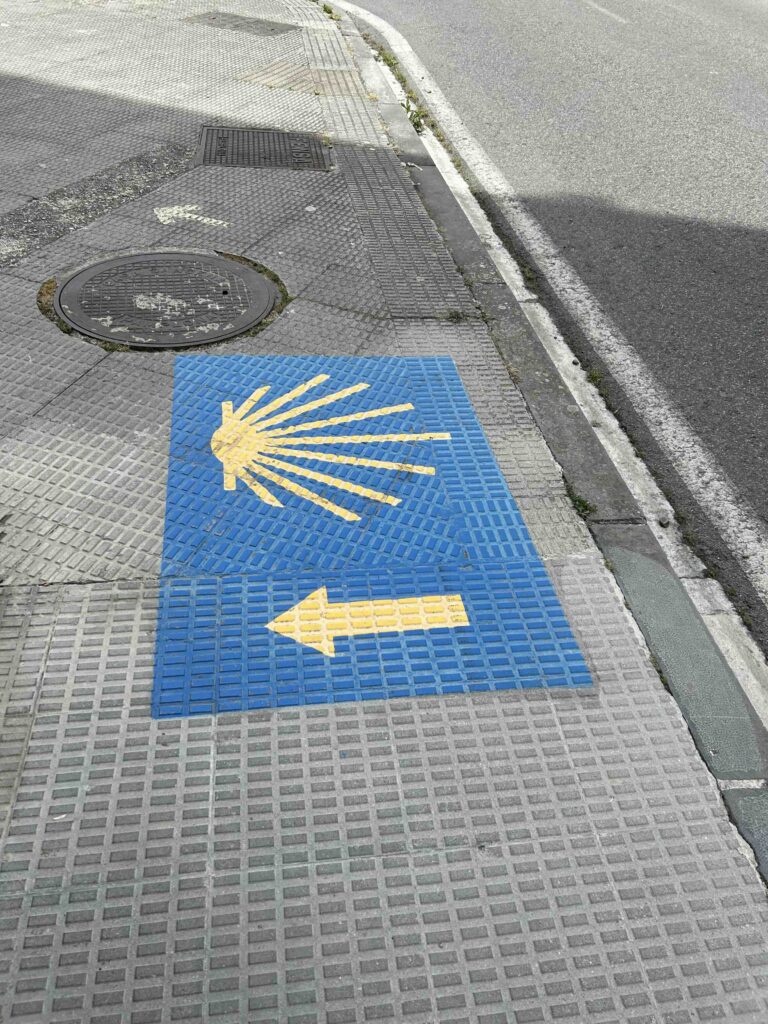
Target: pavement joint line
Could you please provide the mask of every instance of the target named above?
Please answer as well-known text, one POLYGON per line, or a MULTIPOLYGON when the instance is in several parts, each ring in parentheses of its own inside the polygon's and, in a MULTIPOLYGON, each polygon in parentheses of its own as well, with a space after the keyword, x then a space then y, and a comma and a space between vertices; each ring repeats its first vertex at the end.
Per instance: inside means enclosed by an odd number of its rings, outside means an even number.
MULTIPOLYGON (((103 350, 103 355, 90 365, 76 378, 68 383, 62 390, 51 396, 41 405, 33 410, 31 415, 37 416, 46 410, 49 406, 57 401, 70 390, 80 384, 94 369, 102 364, 112 354, 103 350)), ((65 337, 67 336, 62 332, 65 337)))
MULTIPOLYGON (((422 142, 546 351, 564 383, 642 511, 645 518, 612 520, 590 517, 590 522, 614 525, 646 525, 669 560, 674 572, 763 725, 768 729, 768 662, 718 582, 710 579, 729 611, 718 613, 718 619, 728 618, 727 642, 702 603, 698 592, 688 581, 702 581, 705 566, 683 541, 673 509, 642 460, 636 454, 625 432, 592 383, 539 298, 527 288, 521 269, 496 232, 488 216, 474 196, 467 182, 454 165, 446 149, 427 127, 420 136, 422 142)), ((439 96, 439 106, 452 109, 405 39, 388 23, 346 0, 338 0, 337 5, 378 32, 406 70, 410 82, 415 79, 428 107, 439 96)), ((387 68, 379 68, 394 96, 403 93, 399 83, 387 68)), ((462 149, 449 135, 449 145, 465 159, 462 149)), ((477 143, 470 139, 471 146, 482 155, 477 143)), ((451 117, 458 121, 458 116, 451 110, 451 117)))
POLYGON ((603 517, 595 515, 589 515, 589 522, 593 524, 604 524, 609 523, 613 525, 643 525, 647 524, 647 519, 640 517, 603 517))
MULTIPOLYGON (((46 670, 49 660, 51 650, 55 642, 54 633, 50 631, 46 639, 44 647, 40 657, 39 668, 29 703, 28 718, 28 723, 20 751, 17 757, 17 767, 9 793, 7 803, 0 813, 0 845, 6 840, 8 830, 11 824, 11 813, 22 777, 23 769, 35 721, 46 670)), ((62 603, 63 594, 59 593, 55 597, 54 611, 58 612, 62 603)), ((32 587, 45 586, 44 584, 33 584, 32 587)), ((25 583, 24 588, 30 589, 30 585, 25 583)), ((3 587, 3 591, 12 589, 3 587)))

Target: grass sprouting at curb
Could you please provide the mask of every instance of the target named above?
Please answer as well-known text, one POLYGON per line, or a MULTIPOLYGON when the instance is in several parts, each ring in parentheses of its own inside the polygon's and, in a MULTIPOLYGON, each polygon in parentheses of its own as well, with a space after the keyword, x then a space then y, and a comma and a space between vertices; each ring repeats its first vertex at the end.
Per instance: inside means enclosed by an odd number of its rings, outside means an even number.
POLYGON ((566 480, 565 485, 566 493, 578 515, 585 520, 590 516, 597 512, 597 508, 587 500, 577 493, 570 483, 566 480))
POLYGON ((417 134, 422 134, 425 128, 429 128, 441 144, 447 147, 445 138, 437 124, 428 111, 422 106, 415 91, 411 88, 396 56, 367 33, 363 33, 363 38, 367 44, 373 51, 377 59, 389 69, 401 87, 405 95, 405 101, 401 104, 417 134))

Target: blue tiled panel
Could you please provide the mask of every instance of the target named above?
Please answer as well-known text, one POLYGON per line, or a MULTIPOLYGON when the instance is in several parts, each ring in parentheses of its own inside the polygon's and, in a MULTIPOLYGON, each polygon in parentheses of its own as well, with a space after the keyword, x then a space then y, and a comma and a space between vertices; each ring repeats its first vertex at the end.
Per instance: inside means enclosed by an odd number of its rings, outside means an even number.
POLYGON ((548 577, 450 359, 196 356, 177 358, 153 705, 154 715, 164 717, 323 702, 548 686, 582 686, 591 680, 548 577), (434 477, 308 461, 303 465, 396 495, 402 502, 394 508, 305 480, 310 487, 361 516, 354 524, 269 484, 286 507, 272 509, 239 482, 235 491, 223 490, 221 464, 211 452, 210 439, 220 422, 222 400, 238 405, 261 384, 272 386, 261 405, 322 372, 331 378, 294 405, 365 380, 371 388, 308 415, 311 420, 411 401, 415 410, 311 432, 324 434, 451 432, 451 441, 377 443, 320 449, 370 458, 430 464, 437 469, 434 477), (325 584, 332 602, 391 599, 460 592, 469 618, 469 626, 338 639, 334 659, 266 629, 267 623, 325 584))
POLYGON ((157 676, 154 711, 161 717, 300 704, 550 686, 579 686, 591 682, 544 566, 531 560, 472 568, 417 568, 370 573, 358 570, 341 575, 309 574, 262 577, 232 576, 165 579, 161 590, 157 676), (339 639, 333 660, 266 629, 263 625, 324 584, 333 602, 387 599, 439 593, 461 593, 470 623, 468 627, 339 639))
POLYGON ((493 544, 496 558, 536 558, 536 552, 450 359, 231 357, 178 357, 175 364, 174 404, 162 575, 186 576, 276 572, 296 569, 388 566, 393 565, 471 563, 478 555, 474 546, 493 544), (285 508, 272 508, 260 502, 242 483, 234 492, 223 491, 221 465, 211 452, 210 439, 220 422, 222 401, 242 402, 259 384, 271 384, 269 399, 321 373, 328 373, 331 379, 299 402, 364 381, 372 385, 368 390, 311 414, 310 419, 411 402, 415 411, 329 428, 318 433, 451 432, 451 441, 372 444, 331 448, 341 454, 435 465, 437 472, 433 477, 346 466, 331 471, 325 463, 313 463, 310 468, 334 472, 352 482, 384 490, 400 498, 402 504, 392 507, 320 487, 316 488, 362 516, 359 523, 349 524, 297 497, 281 493, 285 508), (482 534, 471 529, 470 520, 484 515, 487 525, 482 534))

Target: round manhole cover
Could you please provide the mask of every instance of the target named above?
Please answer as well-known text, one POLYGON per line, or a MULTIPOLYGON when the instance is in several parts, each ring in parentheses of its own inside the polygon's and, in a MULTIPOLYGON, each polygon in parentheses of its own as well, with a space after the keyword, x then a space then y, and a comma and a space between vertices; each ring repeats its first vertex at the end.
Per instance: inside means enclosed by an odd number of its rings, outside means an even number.
POLYGON ((64 281, 56 293, 54 307, 59 316, 78 331, 95 338, 137 348, 180 347, 203 344, 230 338, 252 328, 271 311, 277 298, 277 289, 268 279, 246 264, 214 254, 163 251, 119 256, 83 268, 64 281))

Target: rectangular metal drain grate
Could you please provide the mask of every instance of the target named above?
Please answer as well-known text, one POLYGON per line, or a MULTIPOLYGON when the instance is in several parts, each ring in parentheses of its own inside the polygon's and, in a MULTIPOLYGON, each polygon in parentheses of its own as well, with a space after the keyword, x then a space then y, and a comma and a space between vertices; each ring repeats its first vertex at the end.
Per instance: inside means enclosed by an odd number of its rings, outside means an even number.
POLYGON ((200 24, 227 30, 245 32, 264 37, 268 37, 291 32, 299 31, 299 27, 295 25, 242 16, 236 14, 220 11, 212 11, 182 19, 187 23, 200 24))
POLYGON ((204 126, 202 129, 195 164, 212 165, 281 168, 319 170, 329 170, 331 166, 329 150, 318 136, 306 133, 204 126))

